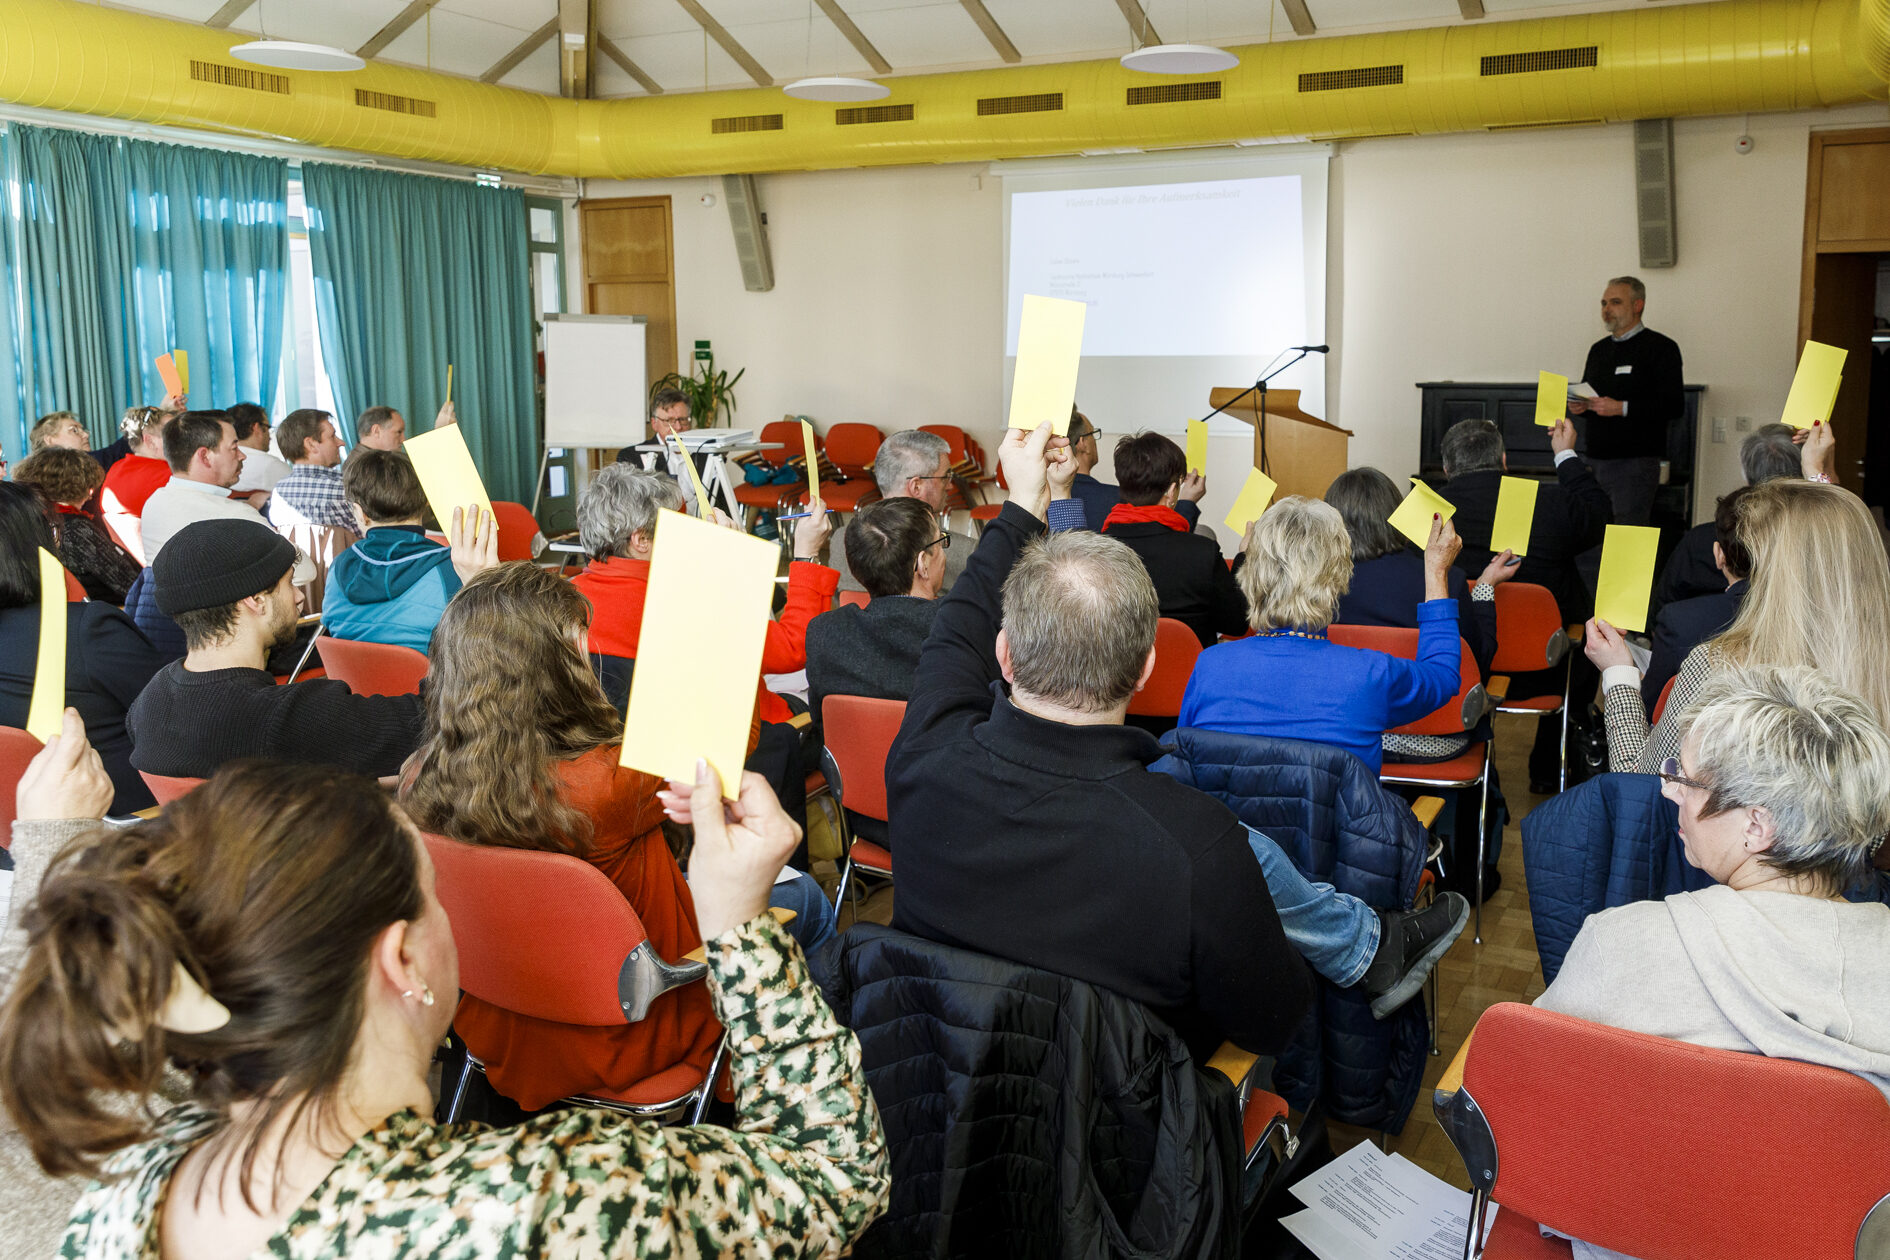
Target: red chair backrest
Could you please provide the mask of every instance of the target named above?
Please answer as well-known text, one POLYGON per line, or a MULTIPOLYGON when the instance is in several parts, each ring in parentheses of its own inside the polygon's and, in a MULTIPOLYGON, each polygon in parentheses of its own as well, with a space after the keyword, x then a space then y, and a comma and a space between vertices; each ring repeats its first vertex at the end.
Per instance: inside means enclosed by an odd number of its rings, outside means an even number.
POLYGON ((17 786, 32 758, 37 755, 43 746, 38 738, 19 728, 0 727, 0 848, 10 848, 11 826, 17 815, 17 786))
POLYGON ((204 778, 178 777, 166 776, 140 771, 140 775, 150 790, 157 804, 163 806, 189 793, 204 782, 204 778))
POLYGON ((435 868, 436 894, 450 921, 458 951, 461 989, 500 1008, 538 1019, 589 1027, 626 1023, 618 997, 618 975, 625 957, 647 939, 647 932, 622 892, 597 867, 571 855, 469 844, 430 833, 423 835, 435 868))
MULTIPOLYGON (((535 559, 542 534, 539 525, 526 505, 508 501, 493 501, 492 506, 498 532, 497 543, 497 558, 502 562, 535 559)), ((451 524, 443 521, 443 527, 451 524)))
POLYGON ((861 591, 840 590, 837 595, 836 606, 845 605, 852 605, 864 607, 870 603, 871 597, 869 593, 861 591))
POLYGON ((1497 644, 1491 665, 1492 673, 1521 673, 1544 669, 1559 662, 1569 648, 1562 616, 1552 592, 1540 585, 1508 581, 1495 586, 1497 644))
POLYGON ((69 569, 64 571, 64 576, 67 602, 83 602, 88 598, 84 586, 77 577, 76 578, 69 569))
POLYGON ((826 748, 833 757, 841 775, 843 803, 846 809, 883 821, 887 819, 887 798, 884 774, 887 755, 903 720, 906 702, 830 694, 822 700, 822 727, 826 748))
POLYGON ((417 694, 421 680, 427 675, 431 663, 425 654, 404 646, 338 639, 324 636, 316 641, 326 676, 344 681, 355 694, 367 696, 393 696, 417 694))
MULTIPOLYGON (((804 457, 803 437, 798 420, 789 419, 765 424, 758 437, 758 442, 783 444, 781 449, 764 450, 759 453, 765 461, 776 468, 782 467, 792 458, 804 457)), ((821 439, 816 434, 816 451, 822 449, 821 439)))
POLYGON ((1605 1026, 1515 1003, 1498 1003, 1479 1018, 1465 1064, 1463 1083, 1487 1119, 1498 1149, 1494 1198, 1508 1209, 1590 1243, 1650 1260, 1850 1257, 1865 1214, 1890 1190, 1890 1103, 1865 1079, 1836 1069, 1683 1043, 1605 1026), (1755 1187, 1788 1187, 1780 1199, 1755 1198, 1755 1187))
POLYGON ((825 453, 837 468, 849 478, 871 476, 871 468, 884 436, 878 428, 870 424, 853 422, 831 424, 824 438, 825 453))
MULTIPOLYGON (((1460 677, 1458 693, 1432 713, 1387 733, 1419 735, 1457 735, 1472 727, 1481 717, 1485 706, 1480 671, 1468 645, 1460 639, 1460 677)), ((1409 628, 1343 625, 1335 624, 1328 628, 1331 642, 1377 651, 1408 660, 1416 659, 1419 630, 1409 628)))
POLYGON ((1129 714, 1158 717, 1179 717, 1186 687, 1202 649, 1198 638, 1188 626, 1177 619, 1159 618, 1155 643, 1156 662, 1152 674, 1142 689, 1131 696, 1128 709, 1129 714))
POLYGON ((1661 689, 1651 715, 1651 722, 1657 724, 1661 719, 1671 693, 1677 680, 1677 675, 1668 679, 1661 689))

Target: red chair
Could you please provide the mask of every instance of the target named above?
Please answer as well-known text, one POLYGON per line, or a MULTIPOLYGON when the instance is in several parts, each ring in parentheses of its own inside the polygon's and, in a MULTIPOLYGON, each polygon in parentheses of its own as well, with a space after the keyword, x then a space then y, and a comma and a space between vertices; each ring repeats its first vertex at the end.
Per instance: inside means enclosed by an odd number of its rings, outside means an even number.
POLYGON ((69 570, 64 570, 65 589, 68 603, 79 602, 85 602, 88 598, 83 585, 69 570))
POLYGON ((1651 724, 1657 725, 1663 715, 1678 676, 1669 678, 1660 691, 1650 719, 1651 724))
POLYGON ((1865 1079, 1837 1069, 1700 1046, 1623 1030, 1512 1002, 1487 1008, 1433 1097, 1438 1120, 1465 1161, 1473 1191, 1472 1222, 1481 1225, 1491 1198, 1503 1205, 1484 1248, 1466 1247, 1465 1256, 1568 1258, 1569 1242, 1539 1236, 1538 1222, 1566 1235, 1647 1260, 1772 1260, 1846 1260, 1890 1256, 1890 1103, 1865 1079))
MULTIPOLYGON (((1477 854, 1474 942, 1481 943, 1480 922, 1488 808, 1489 749, 1487 741, 1472 741, 1459 755, 1440 763, 1403 763, 1388 761, 1381 766, 1381 783, 1455 790, 1477 789, 1481 794, 1477 854)), ((1416 735, 1460 736, 1474 728, 1488 712, 1489 702, 1478 665, 1468 646, 1460 639, 1460 681, 1457 693, 1431 714, 1386 733, 1416 735)), ((1407 628, 1337 625, 1328 628, 1331 641, 1411 660, 1416 658, 1419 630, 1407 628)))
POLYGON ((976 447, 960 426, 942 424, 919 426, 920 430, 943 438, 948 444, 949 471, 955 479, 949 484, 946 511, 966 510, 972 506, 966 495, 966 485, 977 486, 992 480, 976 447))
MULTIPOLYGON (((1002 509, 1002 502, 981 502, 970 507, 969 512, 971 519, 979 524, 981 530, 984 524, 997 518, 1002 509)), ((1008 493, 1008 484, 1001 465, 1000 464, 996 477, 996 484, 1008 493)), ((980 491, 982 498, 982 487, 980 491)))
MULTIPOLYGON (((621 891, 597 867, 567 854, 466 844, 435 834, 424 836, 435 870, 436 894, 454 929, 462 990, 500 1008, 538 1020, 588 1027, 623 1025, 641 1020, 656 997, 672 988, 702 980, 707 968, 701 961, 666 962, 650 946, 646 930, 621 891)), ((565 1101, 622 1110, 638 1116, 663 1116, 691 1107, 690 1124, 699 1123, 711 1091, 704 1086, 719 1074, 726 1052, 725 1038, 706 1074, 679 1063, 619 1089, 600 1089, 565 1101)), ((447 1108, 446 1121, 457 1120, 472 1073, 486 1070, 470 1053, 447 1108)))
MULTIPOLYGON (((872 466, 884 436, 878 428, 869 424, 848 422, 831 425, 824 439, 824 463, 830 461, 842 480, 829 481, 826 470, 822 472, 821 493, 827 507, 840 512, 853 512, 864 503, 880 498, 872 466)), ((806 498, 804 489, 797 500, 804 504, 806 498)))
POLYGON ((1562 728, 1559 760, 1559 790, 1567 790, 1569 710, 1570 641, 1554 596, 1545 586, 1510 581, 1495 586, 1497 645, 1491 663, 1491 690, 1497 695, 1497 712, 1537 716, 1538 720, 1561 714, 1562 728), (1516 700, 1506 698, 1512 686, 1507 675, 1551 668, 1563 664, 1564 690, 1560 697, 1552 695, 1516 700))
POLYGON ((11 826, 17 815, 17 786, 32 758, 38 754, 43 746, 38 738, 19 728, 0 727, 0 848, 10 848, 11 826))
MULTIPOLYGON (((545 549, 546 541, 532 512, 523 504, 506 501, 493 501, 492 506, 498 534, 496 542, 498 561, 505 562, 535 559, 545 549)), ((445 526, 451 522, 441 522, 445 526)))
MULTIPOLYGON (((823 697, 822 724, 825 746, 822 755, 822 771, 835 799, 841 803, 843 821, 848 810, 885 823, 888 811, 884 773, 887 754, 904 718, 906 702, 835 695, 823 697)), ((855 869, 890 880, 894 874, 890 853, 884 846, 852 837, 850 826, 845 837, 847 848, 835 897, 836 911, 844 899, 855 869)))
POLYGON ((158 806, 164 806, 185 795, 203 783, 206 779, 200 778, 166 776, 140 771, 140 775, 151 792, 158 806))
MULTIPOLYGON (((804 461, 803 440, 799 419, 790 417, 764 426, 757 439, 763 443, 780 444, 780 449, 764 450, 754 453, 754 457, 778 471, 792 460, 804 461)), ((805 492, 805 480, 796 483, 752 485, 741 479, 733 484, 733 498, 743 510, 743 527, 747 524, 747 509, 754 508, 776 511, 805 492)), ((816 452, 821 450, 821 441, 816 435, 816 452)))
POLYGON ((1134 715, 1178 719, 1185 690, 1202 648, 1196 634, 1179 620, 1164 617, 1159 619, 1155 641, 1156 660, 1154 669, 1144 687, 1129 699, 1128 713, 1134 715))
POLYGON ((839 590, 837 594, 835 606, 850 605, 865 607, 872 601, 869 593, 862 591, 839 590))
POLYGON ((430 660, 425 654, 404 646, 340 639, 322 636, 316 642, 326 676, 344 681, 355 694, 367 696, 393 696, 417 694, 421 681, 429 672, 430 660))

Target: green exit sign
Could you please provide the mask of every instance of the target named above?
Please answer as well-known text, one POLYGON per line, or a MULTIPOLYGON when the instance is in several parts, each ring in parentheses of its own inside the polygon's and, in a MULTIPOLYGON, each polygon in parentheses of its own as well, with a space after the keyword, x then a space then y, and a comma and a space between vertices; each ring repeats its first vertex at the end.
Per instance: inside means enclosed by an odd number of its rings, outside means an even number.
POLYGON ((712 358, 709 340, 697 340, 694 344, 694 361, 708 361, 712 358))

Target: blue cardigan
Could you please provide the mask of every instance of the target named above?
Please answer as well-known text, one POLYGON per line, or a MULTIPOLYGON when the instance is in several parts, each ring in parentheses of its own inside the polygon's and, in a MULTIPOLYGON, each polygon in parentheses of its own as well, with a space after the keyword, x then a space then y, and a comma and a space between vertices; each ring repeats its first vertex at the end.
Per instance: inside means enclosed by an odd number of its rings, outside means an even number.
POLYGON ((1461 656, 1455 599, 1420 602, 1415 613, 1420 637, 1414 662, 1319 639, 1256 636, 1208 648, 1199 658, 1185 692, 1178 725, 1183 727, 1319 742, 1351 751, 1376 773, 1382 768, 1381 737, 1386 731, 1435 711, 1458 691, 1461 656))

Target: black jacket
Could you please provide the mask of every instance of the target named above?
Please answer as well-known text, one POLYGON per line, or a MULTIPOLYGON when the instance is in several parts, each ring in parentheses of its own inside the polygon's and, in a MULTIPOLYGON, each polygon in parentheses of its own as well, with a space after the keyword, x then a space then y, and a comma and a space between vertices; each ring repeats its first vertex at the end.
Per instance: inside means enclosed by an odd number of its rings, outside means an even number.
MULTIPOLYGON (((1424 554, 1408 544, 1399 551, 1354 564, 1351 585, 1341 600, 1334 620, 1337 624, 1416 628, 1416 606, 1425 600, 1424 554)), ((1470 595, 1471 586, 1461 566, 1453 566, 1449 573, 1448 594, 1458 602, 1460 634, 1470 648, 1486 681, 1496 645, 1496 618, 1494 601, 1475 602, 1470 595)))
POLYGON ((1627 402, 1628 414, 1617 418, 1587 414, 1579 420, 1585 434, 1587 455, 1596 459, 1666 456, 1668 424, 1685 416, 1682 357, 1675 341, 1646 327, 1623 342, 1604 336, 1591 347, 1585 363, 1583 378, 1600 396, 1627 402))
MULTIPOLYGON (((1601 543, 1613 513, 1610 501, 1591 470, 1578 456, 1564 461, 1556 467, 1556 481, 1543 483, 1536 498, 1528 555, 1520 562, 1513 580, 1545 586, 1554 595, 1565 623, 1584 621, 1592 614, 1593 594, 1577 570, 1574 558, 1601 543)), ((1482 470, 1451 477, 1440 492, 1456 509, 1452 522, 1463 543, 1457 564, 1466 572, 1481 573, 1494 554, 1489 546, 1502 475, 1501 470, 1482 470)))
POLYGON ((1662 608, 1654 623, 1651 660, 1642 680, 1642 696, 1650 715, 1666 683, 1675 676, 1686 657, 1695 647, 1728 627, 1737 615, 1747 591, 1747 582, 1742 580, 1717 593, 1679 601, 1662 608))
MULTIPOLYGON (((101 602, 68 603, 65 705, 76 709, 115 789, 111 812, 120 816, 153 804, 151 795, 131 763, 132 742, 127 730, 127 711, 168 658, 156 651, 122 611, 101 602)), ((0 726, 25 727, 38 660, 40 607, 36 604, 0 610, 0 726)))
POLYGON ((909 596, 875 597, 866 607, 844 604, 811 620, 806 635, 806 670, 809 687, 809 706, 816 726, 822 721, 821 704, 827 694, 898 700, 908 699, 921 648, 932 627, 940 602, 909 596))
POLYGON ((1205 647, 1214 646, 1222 633, 1237 637, 1248 629, 1248 601, 1222 555, 1217 541, 1204 535, 1180 531, 1158 522, 1114 525, 1101 530, 1106 536, 1124 543, 1140 556, 1155 587, 1161 616, 1183 621, 1205 647))
POLYGON ((1152 1008, 1203 1056, 1227 1039, 1256 1054, 1277 1053, 1305 1013, 1312 993, 1307 969, 1286 940, 1245 831, 1225 805, 1146 768, 1161 754, 1154 737, 1130 727, 1066 725, 1029 715, 1007 699, 994 653, 1002 585, 1022 547, 1044 532, 1043 523, 1013 502, 989 525, 967 569, 941 607, 923 650, 903 725, 886 764, 891 834, 899 864, 893 926, 916 935, 1102 985, 1152 1008))
POLYGON ((837 939, 818 959, 825 996, 841 1021, 859 1034, 864 1073, 886 1127, 892 1175, 889 1211, 857 1242, 856 1257, 1038 1258, 1042 1260, 1233 1256, 1239 1251, 1241 1137, 1233 1088, 1215 1072, 1195 1070, 1182 1040, 1139 1005, 1090 984, 864 923, 837 939))
POLYGON ((1689 528, 1682 536, 1661 572, 1654 594, 1653 611, 1657 613, 1668 604, 1710 595, 1722 594, 1726 588, 1726 581, 1715 560, 1713 549, 1716 538, 1715 524, 1709 521, 1689 528))

